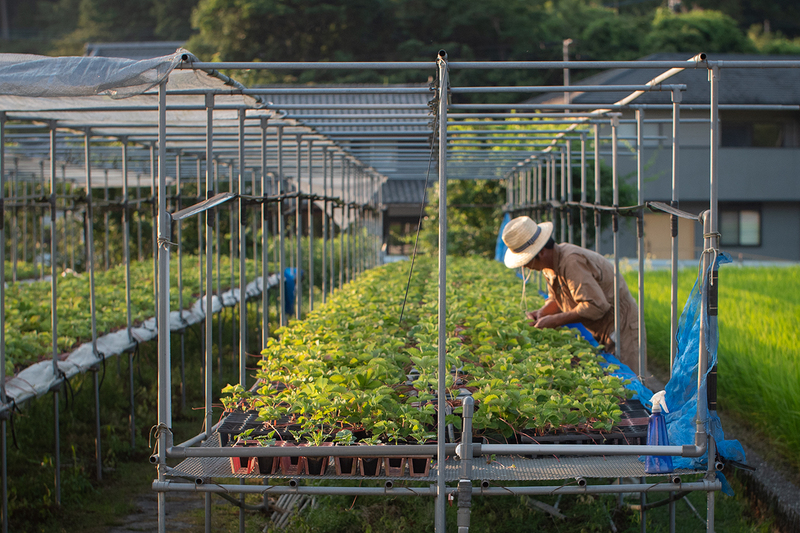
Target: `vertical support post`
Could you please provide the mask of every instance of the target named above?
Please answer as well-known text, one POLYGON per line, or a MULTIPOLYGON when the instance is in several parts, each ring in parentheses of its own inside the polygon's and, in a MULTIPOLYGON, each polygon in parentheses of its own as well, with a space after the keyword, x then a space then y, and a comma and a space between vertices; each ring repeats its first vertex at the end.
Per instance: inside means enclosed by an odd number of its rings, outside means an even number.
MULTIPOLYGON (((221 215, 218 207, 214 209, 214 220, 216 271, 216 293, 221 305, 222 301, 221 276, 221 215)), ((222 341, 222 329, 223 325, 222 310, 221 306, 219 315, 217 319, 217 345, 218 351, 217 355, 218 367, 218 380, 221 384, 223 372, 222 365, 223 358, 222 341)), ((219 177, 219 162, 217 157, 214 157, 213 162, 214 190, 221 193, 221 187, 219 177)), ((213 315, 209 315, 209 319, 212 319, 213 315)))
MULTIPOLYGON (((158 446, 159 453, 158 466, 158 480, 163 482, 166 469, 166 458, 167 450, 171 445, 171 391, 170 336, 169 313, 170 313, 169 268, 170 253, 169 244, 171 217, 167 212, 166 169, 166 81, 161 81, 158 90, 158 188, 157 192, 158 216, 157 223, 158 229, 157 250, 159 295, 158 350, 158 446)), ((166 533, 166 524, 165 517, 166 507, 165 492, 158 492, 158 533, 166 533)))
MULTIPOLYGON (((13 200, 11 228, 12 240, 11 255, 12 253, 12 282, 17 283, 18 244, 18 213, 19 209, 17 205, 18 187, 18 177, 17 166, 18 168, 17 158, 14 158, 14 169, 11 175, 11 194, 10 198, 13 200)), ((6 120, 6 116, 4 112, 2 115, 3 127, 6 120)), ((73 262, 73 271, 74 269, 74 260, 73 262)))
POLYGON ((565 146, 559 147, 560 165, 560 195, 561 207, 560 211, 561 219, 561 229, 559 237, 561 242, 569 242, 569 238, 567 228, 567 208, 566 204, 567 200, 567 166, 565 156, 565 146))
POLYGON ((619 228, 619 214, 616 210, 619 206, 618 159, 618 133, 619 119, 622 113, 608 113, 611 118, 612 140, 612 172, 613 194, 613 206, 615 210, 612 214, 612 219, 614 266, 614 298, 615 304, 614 309, 615 341, 615 356, 619 359, 621 354, 620 323, 620 313, 619 306, 615 303, 619 301, 619 238, 618 234, 619 228))
POLYGON ((446 276, 447 260, 446 255, 447 243, 447 113, 449 86, 447 55, 445 50, 440 50, 437 60, 439 85, 439 125, 439 151, 438 155, 439 187, 439 248, 438 327, 438 387, 437 484, 435 516, 435 529, 437 533, 444 533, 446 525, 445 520, 446 489, 445 480, 445 445, 446 435, 445 430, 446 360, 446 276))
POLYGON ((568 235, 568 240, 570 243, 574 243, 572 212, 572 207, 568 204, 573 201, 572 169, 572 155, 571 140, 567 139, 566 146, 566 202, 565 211, 567 219, 568 235))
MULTIPOLYGON (((638 267, 638 312, 639 328, 638 333, 639 379, 643 384, 647 375, 646 342, 645 333, 644 310, 645 295, 644 290, 644 264, 645 258, 644 235, 644 208, 640 206, 637 213, 637 235, 638 267)), ((644 111, 638 107, 635 111, 637 126, 637 204, 641 206, 644 204, 644 160, 643 127, 644 111)))
MULTIPOLYGON (((239 267, 239 370, 239 383, 246 388, 246 365, 247 361, 246 338, 247 323, 246 294, 246 234, 244 226, 246 225, 245 199, 240 196, 238 203, 239 235, 239 250, 240 254, 239 267)), ((238 187, 240 195, 244 193, 245 185, 245 109, 241 108, 238 112, 238 187)))
MULTIPOLYGON (((236 222, 237 214, 234 205, 230 203, 229 212, 229 251, 230 273, 229 289, 232 295, 235 285, 235 260, 237 253, 236 237, 238 228, 236 222)), ((237 368, 237 327, 235 319, 236 309, 235 304, 231 306, 231 345, 232 367, 237 368)), ((229 161, 228 166, 228 178, 229 192, 234 193, 234 165, 233 161, 229 161)), ((238 181, 236 186, 238 187, 238 181)))
MULTIPOLYGON (((670 309, 670 359, 669 374, 671 378, 677 350, 678 306, 678 263, 679 255, 678 226, 679 220, 677 216, 670 214, 671 230, 671 286, 670 309)), ((671 92, 673 106, 672 127, 672 200, 670 205, 677 208, 678 204, 679 162, 679 135, 680 104, 683 94, 676 89, 671 92)), ((676 506, 674 501, 670 501, 668 510, 669 518, 669 533, 676 533, 676 506)))
MULTIPOLYGON (((143 252, 143 240, 142 227, 141 204, 139 201, 141 198, 141 174, 137 174, 136 196, 137 204, 137 243, 138 261, 142 263, 144 259, 143 252)), ((73 263, 73 271, 74 269, 74 261, 73 263)))
POLYGON ((110 266, 109 243, 109 213, 108 208, 109 196, 108 173, 108 169, 104 169, 104 199, 106 203, 103 210, 104 212, 104 270, 108 271, 110 266))
MULTIPOLYGON (((245 200, 242 196, 245 191, 245 120, 246 112, 245 108, 239 108, 238 115, 238 188, 240 194, 238 205, 239 239, 238 245, 239 249, 239 384, 246 389, 246 371, 247 355, 246 344, 247 322, 246 291, 246 222, 245 200)), ((244 533, 245 523, 245 511, 244 507, 245 495, 243 492, 240 496, 239 521, 239 532, 244 533)), ((239 484, 244 486, 245 480, 240 478, 239 484)), ((233 243, 233 233, 230 241, 233 243)), ((233 253, 230 259, 233 263, 233 253)))
MULTIPOLYGON (((719 291, 718 280, 714 264, 718 256, 719 246, 718 219, 718 151, 720 142, 719 119, 719 87, 720 71, 718 66, 714 64, 709 71, 711 108, 710 147, 710 206, 707 218, 708 225, 704 229, 704 237, 708 240, 704 244, 704 249, 714 256, 710 263, 710 272, 706 275, 710 276, 710 281, 706 287, 709 294, 704 294, 703 301, 706 307, 707 314, 700 315, 708 317, 708 326, 709 330, 707 338, 712 338, 716 336, 717 326, 717 296, 719 291)), ((710 490, 707 494, 707 531, 714 532, 714 492, 710 490)), ((701 363, 698 369, 698 379, 705 378, 708 368, 708 352, 705 343, 701 342, 701 363)), ((714 459, 714 442, 712 437, 708 436, 709 447, 708 452, 708 460, 709 470, 706 477, 713 480, 716 474, 712 466, 714 459)), ((698 388, 698 411, 701 407, 700 396, 702 392, 703 423, 705 422, 708 405, 707 391, 698 388)), ((704 259, 710 254, 704 252, 704 259)), ((701 416, 698 412, 698 425, 701 416)), ((716 374, 716 368, 710 370, 716 374)))
POLYGON ((322 236, 323 240, 321 257, 322 279, 322 301, 324 305, 327 301, 328 281, 327 255, 328 229, 328 152, 328 147, 323 145, 323 159, 323 205, 322 228, 322 236))
POLYGON ((270 335, 269 312, 269 289, 268 285, 269 267, 269 252, 268 248, 269 238, 269 233, 268 220, 269 210, 266 200, 268 190, 267 177, 268 179, 267 162, 267 127, 268 119, 262 116, 260 123, 261 129, 261 193, 262 197, 261 212, 262 244, 262 316, 262 351, 267 348, 268 340, 270 335))
MULTIPOLYGON (((0 112, 0 279, 5 280, 5 208, 4 204, 5 190, 5 128, 6 116, 4 112, 0 112)), ((0 467, 2 471, 2 501, 0 509, 2 513, 2 533, 8 533, 8 497, 7 482, 8 478, 7 461, 7 421, 4 415, 0 420, 0 467)), ((6 356, 5 343, 5 283, 0 283, 0 402, 4 407, 7 403, 7 399, 5 387, 6 376, 5 371, 6 356)))
MULTIPOLYGON (((57 211, 56 166, 56 122, 52 121, 50 125, 50 210, 50 230, 51 304, 51 318, 53 375, 56 379, 60 374, 58 366, 58 351, 57 288, 57 243, 56 220, 57 211)), ((59 395, 61 387, 60 383, 53 388, 54 440, 54 501, 57 506, 61 506, 60 465, 60 448, 59 395)), ((0 144, 5 139, 0 138, 0 144)), ((0 181, 0 190, 3 185, 0 181)), ((5 404, 5 396, 2 400, 5 404)), ((4 364, 4 359, 0 363, 4 364)))
MULTIPOLYGON (((645 384, 646 366, 645 356, 644 321, 644 252, 643 227, 643 209, 639 208, 637 212, 637 223, 638 291, 638 317, 639 321, 638 340, 639 346, 638 355, 639 371, 638 375, 641 382, 645 384)), ((637 204, 641 205, 644 203, 643 196, 643 174, 644 170, 643 137, 643 111, 638 107, 635 111, 637 139, 636 143, 637 165, 637 204)), ((646 492, 640 492, 640 521, 642 533, 646 533, 646 492)), ((618 293, 615 293, 615 314, 618 300, 618 293)), ((620 344, 619 330, 617 328, 617 344, 620 344)), ((640 481, 644 483, 644 477, 640 481)))
MULTIPOLYGON (((130 263, 130 241, 129 236, 130 222, 128 175, 128 145, 127 138, 121 138, 122 148, 122 200, 123 250, 125 262, 125 283, 126 305, 126 323, 128 342, 133 344, 132 327, 131 294, 130 263)), ((129 422, 131 442, 131 450, 135 449, 135 437, 136 433, 135 422, 134 374, 133 365, 133 351, 129 351, 129 379, 130 409, 129 422)))
POLYGON ((346 247, 344 271, 345 271, 345 281, 348 282, 352 281, 351 270, 352 264, 350 260, 351 254, 352 229, 351 218, 351 193, 350 189, 351 167, 351 163, 348 158, 345 162, 345 180, 343 190, 343 200, 345 204, 346 212, 345 220, 346 222, 345 234, 346 240, 346 247))
POLYGON ((302 161, 302 135, 296 135, 296 190, 297 194, 295 208, 296 257, 295 266, 296 266, 295 285, 295 316, 297 320, 301 319, 302 314, 301 310, 302 300, 302 276, 301 272, 302 258, 302 247, 301 243, 302 235, 302 213, 301 209, 302 205, 301 173, 302 161))
MULTIPOLYGON (((98 353, 97 345, 96 307, 94 272, 94 250, 92 225, 93 215, 90 148, 91 144, 91 129, 85 129, 85 167, 87 200, 86 211, 86 253, 90 284, 90 298, 92 347, 93 355, 99 359, 104 356, 98 353)), ((96 457, 97 479, 102 480, 101 436, 100 432, 99 391, 99 385, 97 375, 97 368, 93 368, 94 380, 95 402, 96 414, 96 457)))
MULTIPOLYGON (((594 144, 594 182, 595 194, 594 203, 598 208, 601 204, 601 171, 600 148, 600 124, 595 121, 593 130, 594 144)), ((601 230, 601 218, 600 211, 596 208, 594 212, 595 238, 595 251, 600 254, 601 230)))
POLYGON ((473 457, 472 448, 472 424, 474 405, 474 400, 472 396, 468 396, 463 399, 463 423, 459 457, 461 464, 461 473, 458 486, 458 504, 457 521, 458 533, 468 533, 470 524, 472 489, 472 484, 471 461, 473 457))
MULTIPOLYGON (((182 263, 182 224, 178 220, 176 229, 177 237, 178 275, 178 307, 181 325, 184 326, 183 313, 184 309, 183 294, 182 263)), ((186 409, 186 393, 185 364, 185 328, 182 327, 180 333, 180 407, 182 414, 186 409)), ((176 188, 175 192, 176 200, 176 210, 180 211, 182 208, 181 193, 181 155, 179 150, 176 156, 176 169, 175 174, 176 178, 176 188)))
POLYGON ((582 205, 580 211, 581 235, 581 247, 586 249, 587 243, 586 210, 584 206, 587 201, 587 190, 586 145, 586 133, 582 131, 581 134, 581 186, 580 201, 582 205))
MULTIPOLYGON (((671 294, 670 363, 670 377, 672 374, 672 370, 677 352, 678 302, 677 277, 678 273, 679 248, 678 229, 678 216, 671 215, 671 294)), ((679 188, 679 141, 680 103, 682 99, 682 93, 677 89, 672 91, 672 197, 671 205, 678 208, 679 188)))
POLYGON ((313 311, 314 305, 314 236, 313 209, 314 205, 313 198, 313 158, 312 154, 313 146, 313 139, 309 139, 308 144, 308 179, 309 189, 308 191, 309 197, 307 201, 307 216, 308 236, 309 240, 308 249, 309 256, 308 260, 309 300, 309 311, 313 311))
MULTIPOLYGON (((342 289, 342 275, 344 263, 344 234, 341 229, 344 228, 344 204, 341 203, 344 196, 344 155, 339 155, 339 185, 342 191, 339 201, 341 212, 339 215, 339 288, 342 289)), ((336 244, 332 239, 331 244, 331 289, 336 286, 336 261, 334 261, 336 244)), ((332 230, 331 233, 335 234, 336 232, 332 230)), ((331 184, 333 184, 333 179, 331 179, 331 184)), ((334 185, 331 185, 332 190, 334 185)))
POLYGON ((284 179, 283 170, 283 125, 277 125, 277 161, 278 165, 277 172, 277 183, 278 185, 277 194, 279 198, 277 205, 277 215, 279 242, 279 272, 280 324, 282 327, 288 325, 288 319, 286 311, 286 303, 285 280, 284 276, 285 270, 285 222, 283 210, 284 179))
MULTIPOLYGON (((205 437, 207 441, 212 436, 213 416, 213 374, 212 369, 213 357, 213 243, 215 223, 218 219, 217 208, 205 212, 205 280, 206 284, 205 293, 205 349, 204 353, 205 367, 204 399, 205 437)), ((214 95, 208 92, 205 96, 206 118, 206 145, 205 149, 206 171, 206 199, 214 196, 214 179, 213 124, 214 95)), ((206 492, 204 502, 204 519, 205 533, 211 533, 211 494, 206 492)))
POLYGON ((157 237, 158 233, 157 220, 158 220, 157 181, 155 154, 155 143, 150 143, 150 150, 151 187, 152 235, 152 250, 154 289, 154 307, 156 324, 158 325, 159 319, 159 310, 158 299, 159 291, 158 268, 158 241, 157 237))
MULTIPOLYGON (((203 217, 198 217, 197 222, 197 245, 198 275, 199 301, 202 302, 205 295, 204 259, 203 232, 204 228, 203 217)), ((196 199, 202 198, 202 183, 201 156, 198 154, 196 161, 196 199)), ((201 333, 200 338, 201 368, 201 380, 205 384, 205 373, 207 370, 205 363, 206 346, 205 341, 205 335, 201 333)), ((204 326, 205 318, 201 327, 201 332, 205 331, 204 326)))

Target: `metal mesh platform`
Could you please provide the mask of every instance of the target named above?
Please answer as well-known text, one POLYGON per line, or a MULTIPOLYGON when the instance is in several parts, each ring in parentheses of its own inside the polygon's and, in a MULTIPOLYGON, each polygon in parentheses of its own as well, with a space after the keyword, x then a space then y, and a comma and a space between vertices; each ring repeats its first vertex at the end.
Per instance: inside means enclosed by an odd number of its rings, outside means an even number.
MULTIPOLYGON (((471 478, 475 480, 520 481, 551 481, 578 478, 612 478, 645 477, 644 464, 635 456, 608 456, 604 457, 584 456, 542 456, 533 458, 518 456, 499 456, 492 459, 485 457, 473 459, 471 478)), ((230 478, 253 479, 298 479, 381 480, 436 481, 438 462, 434 462, 427 477, 398 476, 394 477, 383 475, 373 476, 338 476, 331 463, 323 475, 316 476, 302 475, 287 475, 280 473, 274 475, 252 474, 232 474, 229 457, 191 458, 184 460, 168 473, 169 477, 195 479, 230 478)), ((447 481, 458 481, 461 477, 461 461, 456 458, 448 458, 445 463, 445 477, 447 481)), ((217 432, 202 446, 207 447, 220 447, 220 436, 217 432)), ((674 474, 685 475, 699 473, 692 470, 676 470, 674 474)))

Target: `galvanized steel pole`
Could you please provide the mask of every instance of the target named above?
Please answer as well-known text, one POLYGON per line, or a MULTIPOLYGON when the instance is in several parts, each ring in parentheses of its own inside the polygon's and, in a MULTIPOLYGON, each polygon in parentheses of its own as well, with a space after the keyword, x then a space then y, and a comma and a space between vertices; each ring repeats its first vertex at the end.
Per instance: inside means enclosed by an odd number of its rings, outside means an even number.
MULTIPOLYGON (((594 173, 595 195, 594 204, 599 207, 601 204, 601 171, 600 148, 599 144, 600 140, 600 135, 599 131, 600 127, 599 123, 595 123, 593 132, 594 140, 594 173)), ((595 231, 595 252, 601 253, 600 249, 601 235, 601 217, 599 209, 595 209, 594 215, 595 231)))
POLYGON ((307 212, 308 222, 307 220, 309 242, 308 247, 309 256, 308 261, 309 274, 308 272, 309 286, 309 311, 313 311, 314 305, 314 239, 313 210, 314 206, 313 197, 313 139, 309 139, 307 156, 308 158, 308 179, 309 189, 308 191, 309 197, 307 201, 307 212))
MULTIPOLYGON (((620 321, 619 298, 620 288, 619 279, 620 275, 619 268, 619 239, 618 235, 619 227, 619 213, 614 211, 612 215, 613 229, 614 281, 614 308, 615 354, 618 360, 621 354, 621 343, 620 334, 621 326, 620 321)), ((613 207, 618 209, 619 205, 618 160, 618 130, 620 113, 608 113, 611 118, 612 140, 612 172, 613 194, 613 207)))
POLYGON ((581 186, 580 201, 582 205, 580 212, 581 234, 581 247, 586 249, 587 245, 586 209, 583 205, 585 205, 587 201, 587 190, 586 145, 586 133, 581 131, 581 186))
POLYGON ((447 218, 447 113, 449 82, 446 51, 440 50, 437 60, 439 85, 438 91, 439 109, 438 107, 439 165, 439 277, 438 297, 439 301, 438 320, 438 392, 437 405, 438 409, 437 432, 438 451, 437 456, 437 488, 435 506, 435 530, 439 533, 444 533, 446 525, 445 520, 446 489, 445 482, 445 443, 446 435, 445 428, 445 397, 447 392, 445 379, 448 374, 446 366, 446 341, 447 333, 446 318, 447 218))
POLYGON ((322 228, 322 251, 321 258, 322 280, 322 301, 324 305, 327 301, 328 279, 327 281, 328 274, 326 258, 328 234, 328 155, 328 146, 323 146, 323 156, 322 160, 323 164, 323 205, 322 228))
POLYGON ((288 319, 286 311, 285 268, 285 222, 283 208, 284 204, 283 200, 284 188, 283 163, 283 126, 278 124, 276 133, 277 151, 277 193, 278 197, 277 210, 277 221, 279 240, 279 278, 280 324, 282 327, 288 325, 288 319))
MULTIPOLYGON (((5 280, 5 209, 4 205, 5 189, 5 128, 6 116, 4 112, 0 112, 0 279, 5 280)), ((7 483, 8 479, 7 460, 7 424, 6 417, 0 417, 0 467, 2 471, 2 533, 8 533, 8 490, 7 483)), ((5 283, 0 283, 0 402, 4 407, 7 403, 5 384, 6 379, 5 368, 6 359, 5 326, 5 283)), ((16 228, 11 228, 14 233, 16 228)))
MULTIPOLYGON (((670 215, 671 227, 671 303, 670 308, 671 312, 670 329, 670 365, 669 372, 671 377, 677 350, 678 302, 677 281, 679 253, 679 243, 678 236, 679 220, 676 215, 670 215)), ((679 149, 680 105, 682 93, 676 90, 672 92, 672 197, 671 206, 678 208, 679 174, 679 149)), ((674 511, 674 507, 670 508, 674 511)))
MULTIPOLYGON (((50 215, 50 236, 51 242, 50 255, 51 277, 51 340, 53 371, 54 378, 58 377, 60 373, 58 366, 58 342, 57 297, 57 266, 56 201, 57 197, 56 186, 56 121, 50 123, 50 215)), ((61 506, 60 463, 60 426, 59 397, 61 384, 53 388, 54 442, 54 501, 57 506, 61 506)), ((0 188, 4 185, 0 181, 0 188)), ((3 404, 6 399, 3 395, 3 404)), ((5 279, 1 276, 0 281, 5 279)))
MULTIPOLYGON (((91 130, 87 129, 85 133, 85 164, 87 197, 86 216, 86 249, 87 262, 90 278, 90 298, 92 345, 93 356, 104 359, 104 355, 98 353, 97 346, 96 305, 95 294, 93 228, 93 212, 90 156, 91 130)), ((95 443, 97 479, 102 481, 102 467, 100 421, 98 369, 96 365, 92 369, 95 400, 96 424, 96 443, 95 443)))
MULTIPOLYGON (((169 248, 171 217, 167 212, 166 167, 166 80, 159 84, 158 96, 159 104, 158 127, 159 131, 158 152, 158 239, 157 243, 159 276, 158 281, 159 290, 158 355, 158 394, 159 398, 158 427, 159 456, 158 469, 158 481, 164 481, 167 450, 172 445, 171 432, 172 423, 171 414, 171 392, 170 337, 169 312, 170 312, 169 269, 170 252, 169 248)), ((166 533, 166 503, 163 493, 158 493, 158 525, 159 533, 166 533)))
MULTIPOLYGON (((268 119, 264 117, 260 121, 261 131, 261 194, 262 198, 261 211, 262 246, 262 326, 262 351, 267 348, 268 340, 270 335, 269 314, 269 288, 268 284, 269 270, 269 252, 268 248, 269 240, 269 229, 268 225, 269 213, 269 209, 266 200, 269 188, 267 180, 268 179, 267 160, 267 127, 268 119)), ((261 356, 265 358, 266 354, 261 356)))
MULTIPOLYGON (((204 400, 205 438, 207 441, 212 436, 213 416, 213 368, 213 272, 214 224, 217 217, 217 208, 205 212, 205 252, 206 256, 205 267, 205 280, 206 284, 205 293, 205 350, 204 354, 205 366, 204 400)), ((214 99, 213 94, 207 94, 205 98, 206 110, 206 144, 205 148, 206 172, 206 199, 214 197, 213 119, 214 99)), ((211 533, 211 495, 207 494, 204 500, 204 519, 205 533, 211 533)), ((198 185, 198 196, 200 191, 198 185)))
MULTIPOLYGON (((132 326, 130 263, 130 220, 128 177, 128 143, 126 138, 121 138, 122 148, 122 200, 123 210, 122 214, 123 228, 123 249, 125 264, 126 323, 128 342, 133 344, 132 326)), ((130 407, 129 424, 131 443, 131 450, 135 449, 135 406, 134 387, 133 350, 129 350, 128 354, 129 370, 129 397, 130 407)))
MULTIPOLYGON (((644 289, 644 265, 645 257, 644 234, 644 207, 639 207, 637 214, 637 235, 638 269, 638 318, 639 322, 638 341, 639 380, 644 384, 647 374, 646 345, 644 313, 645 294, 644 289)), ((643 128, 644 111, 636 108, 635 114, 637 123, 637 204, 641 206, 644 202, 644 161, 643 128)))
POLYGON ((302 145, 302 135, 296 135, 296 194, 297 192, 295 207, 296 259, 295 264, 296 268, 295 279, 295 316, 297 320, 301 319, 302 314, 301 310, 302 300, 302 276, 301 272, 302 258, 302 247, 301 243, 302 235, 302 191, 301 187, 302 145))

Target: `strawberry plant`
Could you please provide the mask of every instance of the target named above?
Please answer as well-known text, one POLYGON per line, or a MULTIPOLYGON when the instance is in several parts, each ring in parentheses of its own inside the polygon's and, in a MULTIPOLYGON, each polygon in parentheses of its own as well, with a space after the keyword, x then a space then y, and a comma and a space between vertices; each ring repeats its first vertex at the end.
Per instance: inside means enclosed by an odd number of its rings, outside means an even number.
MULTIPOLYGON (((262 383, 255 398, 239 397, 259 410, 260 417, 274 424, 302 424, 312 420, 320 427, 334 427, 362 433, 385 442, 424 441, 435 432, 438 385, 438 278, 434 259, 419 259, 409 290, 401 322, 399 316, 409 263, 398 263, 370 270, 335 294, 327 304, 310 313, 307 319, 277 331, 278 338, 270 339, 257 375, 262 383)), ((456 399, 463 388, 473 394, 477 407, 473 421, 476 432, 497 439, 508 439, 519 433, 535 436, 559 430, 607 431, 620 421, 619 401, 629 396, 620 379, 607 375, 594 348, 571 330, 539 330, 529 325, 520 302, 520 286, 514 275, 500 264, 476 258, 453 258, 448 263, 447 314, 446 394, 455 414, 448 415, 447 422, 460 427, 460 403, 456 399)))

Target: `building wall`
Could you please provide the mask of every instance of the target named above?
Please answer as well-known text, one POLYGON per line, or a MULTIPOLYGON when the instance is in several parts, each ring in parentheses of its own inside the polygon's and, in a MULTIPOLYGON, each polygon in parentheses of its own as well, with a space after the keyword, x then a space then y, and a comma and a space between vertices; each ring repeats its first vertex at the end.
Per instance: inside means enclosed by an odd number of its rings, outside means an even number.
MULTIPOLYGON (((720 211, 757 213, 760 220, 759 242, 756 246, 722 245, 737 258, 771 260, 800 260, 800 151, 797 140, 797 121, 792 117, 766 117, 773 122, 784 124, 780 147, 720 147, 718 154, 718 178, 717 189, 720 211)), ((696 214, 708 208, 710 194, 709 173, 709 127, 702 123, 681 124, 680 137, 678 196, 680 209, 696 214)), ((643 142, 645 167, 643 179, 645 200, 668 202, 672 196, 671 123, 645 124, 645 134, 660 138, 643 142)), ((621 180, 633 186, 637 184, 635 142, 622 141, 619 148, 618 171, 621 180)), ((624 256, 635 257, 637 249, 634 224, 622 223, 619 239, 620 251, 624 256)), ((744 113, 721 115, 723 127, 726 123, 759 120, 744 113)), ((694 239, 696 257, 703 243, 702 230, 697 223, 694 239)), ((635 136, 635 125, 628 123, 620 127, 620 136, 635 136)), ((610 232, 605 231, 601 252, 610 253, 612 244, 610 232)), ((658 227, 652 236, 644 239, 664 239, 663 228, 658 227)), ((668 114, 648 113, 645 118, 669 118, 668 114)), ((610 167, 609 146, 603 148, 603 156, 610 167)), ((649 249, 662 250, 664 243, 649 243, 649 249)), ((685 118, 697 118, 695 113, 681 115, 685 118)), ((651 225, 658 219, 650 218, 651 225)))

